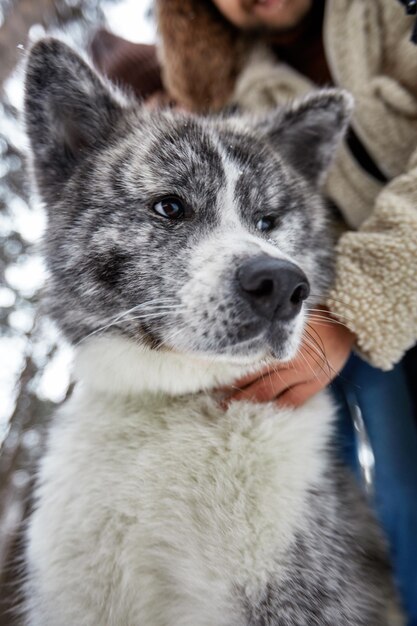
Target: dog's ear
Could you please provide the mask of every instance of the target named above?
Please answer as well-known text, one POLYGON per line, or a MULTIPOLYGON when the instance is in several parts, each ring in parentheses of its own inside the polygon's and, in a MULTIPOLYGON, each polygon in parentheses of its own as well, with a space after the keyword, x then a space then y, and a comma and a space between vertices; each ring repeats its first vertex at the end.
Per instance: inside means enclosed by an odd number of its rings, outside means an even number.
POLYGON ((344 91, 336 89, 327 89, 314 92, 301 100, 295 101, 291 106, 280 109, 264 118, 257 126, 271 145, 302 175, 315 185, 320 185, 331 162, 339 142, 346 131, 353 108, 353 99, 351 95, 344 91))
POLYGON ((47 196, 59 192, 59 186, 70 176, 75 165, 107 136, 116 125, 122 114, 122 106, 109 88, 80 56, 64 43, 56 39, 48 38, 37 42, 31 49, 27 60, 25 84, 25 101, 24 105, 26 129, 30 142, 37 181, 42 194, 47 196))

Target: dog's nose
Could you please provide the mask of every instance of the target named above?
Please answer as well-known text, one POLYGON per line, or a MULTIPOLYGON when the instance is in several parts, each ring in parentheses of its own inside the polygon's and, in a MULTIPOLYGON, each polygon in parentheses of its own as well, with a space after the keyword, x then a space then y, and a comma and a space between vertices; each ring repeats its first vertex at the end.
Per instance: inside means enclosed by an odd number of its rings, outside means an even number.
POLYGON ((293 263, 282 259, 277 259, 263 255, 246 261, 237 269, 237 279, 244 296, 255 312, 270 320, 273 318, 285 321, 292 319, 300 311, 302 303, 308 296, 310 292, 309 282, 303 271, 293 263))

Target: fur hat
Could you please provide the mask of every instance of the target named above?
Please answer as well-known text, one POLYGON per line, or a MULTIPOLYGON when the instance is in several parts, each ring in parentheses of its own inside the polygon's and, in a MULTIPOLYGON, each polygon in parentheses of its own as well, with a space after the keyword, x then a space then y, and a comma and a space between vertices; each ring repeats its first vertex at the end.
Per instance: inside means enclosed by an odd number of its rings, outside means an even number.
POLYGON ((227 104, 233 92, 235 81, 252 46, 247 37, 225 19, 211 0, 156 0, 156 13, 161 42, 160 48, 164 83, 174 99, 193 111, 218 110, 227 104))

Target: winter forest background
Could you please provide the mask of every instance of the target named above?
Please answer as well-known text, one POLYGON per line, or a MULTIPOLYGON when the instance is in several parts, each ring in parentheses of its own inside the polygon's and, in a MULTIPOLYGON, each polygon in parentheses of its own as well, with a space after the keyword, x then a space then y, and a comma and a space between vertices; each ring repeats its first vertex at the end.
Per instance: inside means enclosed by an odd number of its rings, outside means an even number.
POLYGON ((105 25, 113 32, 136 42, 151 43, 156 39, 150 0, 0 0, 0 626, 11 626, 18 622, 11 607, 18 603, 19 552, 23 522, 29 508, 35 466, 43 447, 46 425, 56 405, 63 401, 70 387, 69 370, 72 349, 62 341, 51 322, 39 316, 38 305, 46 275, 41 256, 41 242, 45 221, 44 211, 30 188, 25 168, 26 141, 22 129, 20 113, 23 95, 21 63, 29 43, 46 33, 52 34, 63 30, 78 47, 87 48, 96 28, 105 25))

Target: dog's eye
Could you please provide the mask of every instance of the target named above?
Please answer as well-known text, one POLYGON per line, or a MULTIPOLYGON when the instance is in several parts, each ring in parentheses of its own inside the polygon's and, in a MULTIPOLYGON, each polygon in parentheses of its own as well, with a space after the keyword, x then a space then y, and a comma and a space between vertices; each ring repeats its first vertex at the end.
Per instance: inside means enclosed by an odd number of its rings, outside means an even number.
POLYGON ((258 221, 256 224, 257 231, 258 230, 263 232, 267 232, 273 229, 275 225, 275 221, 273 217, 269 216, 262 216, 258 221))
POLYGON ((160 215, 165 218, 173 220, 181 219, 185 214, 185 208, 181 200, 175 197, 165 197, 160 200, 153 205, 153 210, 160 215))

